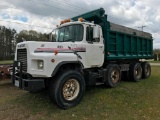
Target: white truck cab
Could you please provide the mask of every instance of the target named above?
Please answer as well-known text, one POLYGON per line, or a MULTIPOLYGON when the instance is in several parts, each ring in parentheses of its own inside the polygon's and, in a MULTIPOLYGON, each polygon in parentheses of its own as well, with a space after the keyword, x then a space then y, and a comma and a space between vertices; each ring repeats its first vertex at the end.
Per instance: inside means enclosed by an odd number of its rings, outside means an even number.
MULTIPOLYGON (((104 61, 104 48, 102 30, 100 26, 92 23, 84 22, 76 21, 78 22, 69 22, 60 26, 52 32, 52 38, 51 36, 52 41, 55 41, 57 45, 57 47, 62 47, 58 49, 60 51, 64 49, 65 49, 64 52, 69 49, 70 53, 71 52, 75 51, 80 56, 79 58, 76 54, 77 61, 80 61, 84 67, 85 68, 97 67, 101 67, 104 61)), ((71 54, 68 54, 68 58, 69 56, 71 54)), ((71 55, 73 55, 72 53, 71 55)), ((72 62, 72 59, 71 60, 72 62)))
POLYGON ((42 42, 28 41, 22 42, 17 44, 15 56, 14 66, 13 73, 13 83, 16 86, 26 90, 32 92, 39 90, 46 87, 49 83, 51 94, 51 99, 56 99, 54 95, 57 94, 58 97, 62 88, 60 87, 63 83, 63 89, 65 88, 64 92, 66 91, 65 95, 60 96, 65 98, 63 102, 59 103, 60 100, 56 100, 58 105, 63 108, 67 108, 75 105, 75 101, 77 99, 76 105, 82 97, 81 93, 84 93, 85 87, 85 81, 81 74, 84 74, 83 70, 91 68, 100 67, 103 65, 104 59, 104 41, 102 33, 102 30, 100 26, 89 22, 79 21, 75 21, 73 22, 69 22, 62 24, 52 31, 50 38, 50 42, 42 42), (71 105, 64 105, 64 101, 67 102, 74 101, 71 105), (65 77, 72 77, 66 80, 65 77), (54 92, 57 87, 58 91, 54 92), (62 76, 64 78, 58 78, 62 76), (56 83, 56 87, 55 86, 56 83))
POLYGON ((61 64, 68 62, 66 63, 78 62, 84 69, 89 68, 96 67, 100 67, 103 65, 104 59, 104 48, 102 31, 100 26, 92 23, 75 21, 77 22, 69 22, 61 25, 57 28, 51 33, 51 41, 49 42, 43 42, 27 41, 20 43, 17 44, 15 59, 15 60, 19 60, 24 63, 22 65, 25 69, 24 73, 25 72, 30 74, 34 77, 51 77, 56 74, 56 73, 55 69, 61 64), (26 52, 25 54, 23 53, 26 52))

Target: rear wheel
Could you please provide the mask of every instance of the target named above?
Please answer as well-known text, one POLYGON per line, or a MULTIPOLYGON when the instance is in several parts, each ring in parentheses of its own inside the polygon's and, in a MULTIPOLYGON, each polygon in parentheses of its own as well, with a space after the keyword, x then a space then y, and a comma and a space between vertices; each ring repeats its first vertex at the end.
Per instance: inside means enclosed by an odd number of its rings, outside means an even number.
POLYGON ((148 62, 144 62, 141 64, 142 68, 142 78, 144 78, 144 79, 149 77, 151 73, 151 67, 149 63, 148 62))
POLYGON ((105 85, 111 87, 115 87, 119 84, 121 77, 121 72, 119 66, 115 64, 109 64, 107 67, 107 79, 105 81, 105 85))
POLYGON ((82 99, 85 92, 85 82, 82 76, 79 72, 72 70, 68 71, 63 72, 61 75, 60 75, 54 80, 51 81, 50 86, 50 96, 52 101, 56 102, 58 106, 64 109, 68 109, 69 108, 77 105, 82 99))
POLYGON ((129 68, 130 76, 131 80, 136 82, 140 81, 140 80, 142 76, 142 68, 140 63, 134 63, 130 65, 130 70, 129 68))

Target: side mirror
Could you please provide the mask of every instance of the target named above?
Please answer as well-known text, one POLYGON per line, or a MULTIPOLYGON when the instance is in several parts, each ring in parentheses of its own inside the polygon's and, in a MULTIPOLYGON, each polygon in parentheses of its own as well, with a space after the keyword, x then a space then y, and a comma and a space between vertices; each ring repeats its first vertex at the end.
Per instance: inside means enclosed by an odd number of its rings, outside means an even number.
POLYGON ((100 37, 100 32, 99 25, 98 27, 97 25, 93 27, 93 39, 99 39, 100 37))

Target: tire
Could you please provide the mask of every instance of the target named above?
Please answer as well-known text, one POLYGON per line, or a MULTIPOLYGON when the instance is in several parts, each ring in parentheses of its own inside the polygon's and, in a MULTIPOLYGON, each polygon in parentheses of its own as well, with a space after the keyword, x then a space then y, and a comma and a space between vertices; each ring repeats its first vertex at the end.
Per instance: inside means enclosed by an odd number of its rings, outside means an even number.
POLYGON ((147 62, 142 62, 141 67, 142 65, 142 78, 145 79, 149 77, 150 77, 151 73, 151 67, 149 63, 147 62))
POLYGON ((107 67, 107 79, 105 81, 105 86, 107 86, 113 88, 119 85, 121 78, 121 72, 119 66, 115 64, 109 64, 107 67))
POLYGON ((142 68, 140 63, 135 63, 131 64, 129 69, 130 75, 131 80, 135 82, 139 82, 142 76, 142 68))
POLYGON ((55 80, 51 80, 50 85, 50 97, 52 101, 52 102, 56 102, 56 103, 59 107, 63 109, 67 109, 72 107, 75 106, 80 103, 84 95, 85 91, 85 82, 82 76, 79 72, 72 70, 68 70, 70 71, 66 71, 62 72, 62 74, 58 76, 57 77, 55 80))

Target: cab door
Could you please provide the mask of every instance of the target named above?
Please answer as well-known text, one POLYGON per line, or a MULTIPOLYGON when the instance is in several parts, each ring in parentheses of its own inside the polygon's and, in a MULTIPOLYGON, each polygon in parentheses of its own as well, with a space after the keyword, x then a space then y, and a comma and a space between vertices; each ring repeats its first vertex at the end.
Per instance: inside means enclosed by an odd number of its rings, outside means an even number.
POLYGON ((86 29, 86 46, 85 44, 86 49, 86 53, 85 58, 86 58, 85 62, 86 60, 86 65, 92 67, 99 67, 103 65, 104 59, 104 47, 102 33, 101 29, 99 28, 100 33, 99 38, 100 39, 94 39, 93 36, 93 29, 95 28, 88 26, 86 29))

